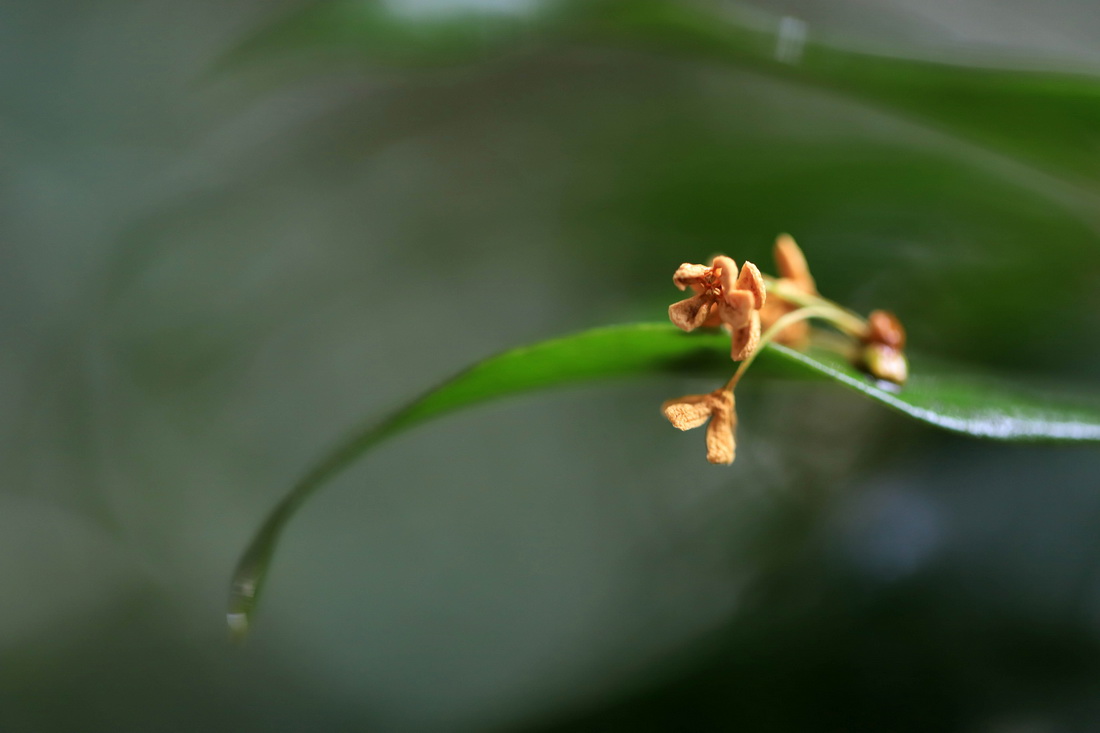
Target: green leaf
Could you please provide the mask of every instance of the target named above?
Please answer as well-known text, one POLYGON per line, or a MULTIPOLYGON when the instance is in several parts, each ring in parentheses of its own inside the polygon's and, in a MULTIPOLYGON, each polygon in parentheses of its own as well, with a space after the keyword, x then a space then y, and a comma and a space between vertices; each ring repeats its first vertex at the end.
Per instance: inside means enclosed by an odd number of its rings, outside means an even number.
MULTIPOLYGON (((1095 164, 1081 155, 1082 148, 1096 144, 1098 137, 1100 81, 1094 74, 985 67, 961 62, 956 58, 940 62, 901 57, 905 53, 877 54, 855 51, 839 45, 812 40, 806 43, 798 64, 785 63, 776 58, 777 35, 773 28, 761 28, 725 8, 721 14, 705 6, 667 0, 635 0, 602 5, 588 17, 595 38, 635 45, 683 56, 706 58, 871 103, 892 114, 929 124, 987 148, 995 149, 1054 174, 1095 178, 1095 164)), ((1082 195, 1072 176, 1058 182, 1074 195, 1082 195)), ((1089 200, 1096 194, 1091 189, 1083 195, 1089 200)))
MULTIPOLYGON (((685 334, 669 324, 642 323, 600 328, 522 348, 491 357, 461 373, 382 420, 355 431, 297 483, 269 515, 243 555, 234 574, 227 621, 237 639, 247 634, 279 536, 295 512, 316 490, 378 443, 418 424, 460 408, 511 394, 599 378, 666 373, 705 372, 725 379, 731 372, 728 336, 721 332, 685 334)), ((1053 399, 1026 387, 992 380, 987 376, 965 375, 954 369, 912 357, 912 377, 904 389, 875 382, 848 365, 838 354, 818 349, 806 354, 770 343, 750 370, 753 377, 769 375, 831 380, 929 425, 977 437, 1013 440, 1100 441, 1100 401, 1093 397, 1089 403, 1053 399)))
POLYGON ((223 62, 226 67, 281 55, 314 55, 321 51, 332 60, 341 59, 353 60, 376 68, 429 68, 482 61, 524 41, 529 35, 529 22, 521 16, 500 11, 470 9, 418 18, 403 17, 384 4, 371 0, 329 0, 305 5, 254 33, 230 52, 223 62))
POLYGON ((1080 151, 1098 143, 1100 81, 1094 73, 982 67, 950 56, 940 62, 904 57, 904 53, 872 54, 813 39, 806 41, 798 64, 786 63, 776 58, 776 28, 752 19, 735 5, 720 8, 677 0, 560 0, 521 12, 473 10, 407 18, 372 0, 330 0, 308 4, 257 32, 229 54, 228 63, 301 52, 327 51, 334 58, 364 61, 369 68, 423 68, 474 63, 518 53, 559 50, 570 45, 629 46, 684 57, 701 58, 870 103, 891 114, 918 121, 1005 154, 1058 177, 1055 188, 1087 207, 1094 205, 1095 190, 1081 190, 1078 179, 1095 180, 1093 159, 1080 151))

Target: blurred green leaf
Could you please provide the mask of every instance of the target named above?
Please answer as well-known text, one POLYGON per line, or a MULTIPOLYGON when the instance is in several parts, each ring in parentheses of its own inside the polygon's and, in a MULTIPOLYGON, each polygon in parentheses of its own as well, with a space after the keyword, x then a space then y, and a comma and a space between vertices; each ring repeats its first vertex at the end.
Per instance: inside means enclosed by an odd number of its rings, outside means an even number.
POLYGON ((1080 153, 1100 145, 1100 80, 1090 74, 991 68, 949 61, 931 61, 861 52, 814 40, 805 42, 795 63, 778 59, 779 31, 750 26, 734 12, 719 13, 704 6, 666 0, 642 0, 601 5, 603 13, 594 13, 590 23, 596 38, 720 61, 867 102, 893 114, 919 121, 987 149, 993 149, 1062 176, 1067 195, 1084 193, 1076 188, 1082 177, 1094 181, 1099 171, 1094 158, 1080 153))
MULTIPOLYGON (((486 359, 380 421, 356 431, 302 479, 273 510, 245 552, 234 574, 228 616, 229 627, 237 638, 246 635, 280 534, 299 507, 321 486, 379 442, 417 424, 468 405, 540 388, 598 378, 673 372, 701 371, 728 376, 728 337, 722 332, 684 334, 671 325, 642 323, 596 329, 518 349, 486 359)), ((915 419, 940 428, 977 437, 1014 440, 1100 441, 1100 401, 1093 400, 1090 406, 1054 400, 1025 387, 960 373, 957 369, 913 359, 913 375, 905 388, 876 385, 837 355, 818 348, 807 354, 769 343, 753 368, 753 373, 832 380, 915 419)))
POLYGON ((224 61, 231 64, 269 58, 274 55, 324 52, 329 56, 345 57, 380 67, 431 67, 473 62, 502 51, 525 37, 529 25, 522 17, 502 12, 467 10, 421 18, 403 17, 376 0, 332 0, 308 4, 262 28, 232 50, 224 61))
POLYGON ((1093 157, 1080 154, 1100 144, 1100 80, 1090 74, 981 67, 953 60, 940 62, 860 52, 811 38, 802 43, 795 64, 778 59, 779 29, 765 28, 738 13, 737 5, 724 5, 720 12, 711 5, 665 0, 564 0, 519 14, 468 10, 418 18, 404 17, 371 0, 340 0, 311 4, 257 32, 231 54, 231 59, 248 59, 307 50, 332 52, 385 67, 425 67, 475 62, 524 48, 577 44, 643 46, 650 50, 717 61, 868 102, 892 114, 924 123, 986 149, 994 150, 1064 178, 1065 196, 1081 195, 1080 180, 1094 181, 1100 172, 1093 157))
MULTIPOLYGON (((548 2, 525 15, 462 13, 409 17, 364 0, 317 4, 281 25, 289 37, 268 34, 268 52, 310 48, 346 49, 374 79, 404 81, 400 94, 365 96, 371 114, 344 117, 346 161, 362 160, 396 140, 431 142, 431 165, 453 176, 418 221, 422 248, 452 248, 454 237, 503 218, 499 190, 483 194, 484 210, 452 206, 459 193, 478 189, 473 171, 486 171, 482 181, 515 180, 513 206, 549 195, 560 202, 561 248, 572 248, 585 260, 628 261, 620 270, 638 298, 649 297, 642 286, 670 260, 682 261, 669 243, 707 255, 735 237, 738 256, 758 261, 775 231, 790 230, 830 258, 812 257, 815 270, 834 296, 861 310, 886 305, 915 323, 915 342, 971 360, 1053 370, 1049 355, 1082 347, 1075 334, 1095 328, 1095 308, 1084 307, 1100 280, 1097 240, 1100 229, 1100 168, 1086 151, 1100 147, 1100 78, 1089 74, 1034 70, 980 67, 957 55, 942 62, 903 57, 929 49, 899 48, 886 56, 857 51, 808 31, 800 55, 789 63, 778 59, 779 26, 730 4, 659 0, 548 2), (433 44, 415 42, 447 28, 478 42, 474 53, 451 55, 451 62, 471 64, 464 73, 426 78, 421 69, 440 62, 433 44), (521 63, 475 63, 519 54, 521 63), (428 230, 444 213, 446 236, 428 230), (1035 347, 1023 352, 1017 347, 1023 331, 1035 347), (1028 290, 1045 294, 1041 299, 1019 297, 1028 290)), ((331 125, 317 131, 317 143, 336 150, 331 125)))

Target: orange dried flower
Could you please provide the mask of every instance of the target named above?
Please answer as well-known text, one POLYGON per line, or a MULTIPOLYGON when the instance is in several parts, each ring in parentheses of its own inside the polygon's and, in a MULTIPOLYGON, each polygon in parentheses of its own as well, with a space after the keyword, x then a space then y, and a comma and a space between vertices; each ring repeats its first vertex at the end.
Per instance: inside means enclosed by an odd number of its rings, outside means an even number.
POLYGON ((899 319, 892 312, 877 310, 869 314, 867 332, 864 338, 865 345, 860 355, 861 367, 877 378, 886 380, 899 384, 904 384, 908 376, 908 364, 903 350, 906 342, 906 332, 899 319))
POLYGON ((868 315, 868 333, 865 340, 874 343, 879 343, 897 349, 903 349, 906 342, 906 333, 904 328, 897 316, 891 312, 882 310, 875 310, 868 315))
POLYGON ((701 395, 689 395, 666 401, 660 410, 673 426, 681 430, 689 430, 700 426, 709 421, 706 432, 707 460, 713 464, 731 464, 735 457, 735 430, 736 424, 735 403, 732 391, 723 388, 714 392, 701 395))
MULTIPOLYGON (((793 238, 787 234, 782 234, 777 237, 774 249, 774 255, 779 276, 777 283, 803 292, 808 295, 817 295, 816 283, 810 272, 804 254, 793 238)), ((765 306, 760 315, 763 327, 766 329, 786 314, 797 310, 799 306, 774 294, 765 306)), ((809 336, 809 324, 804 320, 785 327, 775 338, 776 342, 800 349, 805 346, 809 336)))
POLYGON ((760 335, 760 309, 765 305, 766 295, 763 280, 758 269, 750 262, 744 262, 739 274, 734 260, 725 256, 716 256, 709 267, 697 264, 685 263, 678 268, 673 279, 675 285, 681 290, 691 289, 695 295, 669 306, 669 318, 677 327, 689 332, 701 326, 726 326, 731 334, 731 358, 736 361, 741 361, 756 348, 760 335))

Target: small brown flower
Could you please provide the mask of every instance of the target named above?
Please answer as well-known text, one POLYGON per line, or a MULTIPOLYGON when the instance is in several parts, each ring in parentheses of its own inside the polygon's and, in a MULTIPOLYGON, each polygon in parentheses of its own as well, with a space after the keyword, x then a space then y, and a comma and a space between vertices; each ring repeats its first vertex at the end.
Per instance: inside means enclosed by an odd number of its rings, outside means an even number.
POLYGON ((673 426, 681 430, 686 430, 698 427, 709 421, 706 433, 707 459, 712 464, 731 464, 735 457, 735 440, 734 436, 736 425, 735 403, 732 391, 723 388, 714 392, 701 395, 690 395, 667 401, 662 405, 661 411, 673 426))
MULTIPOLYGON (((781 234, 777 238, 774 248, 774 255, 779 275, 778 283, 786 287, 798 290, 808 295, 817 295, 816 284, 809 270, 804 254, 791 236, 787 234, 781 234)), ((798 309, 798 305, 777 295, 773 291, 772 296, 760 314, 762 325, 766 329, 786 314, 798 309)), ((805 321, 799 321, 784 328, 774 339, 779 343, 800 349, 806 345, 809 335, 809 324, 805 321)))
POLYGON ((877 310, 869 314, 867 333, 863 336, 864 346, 860 354, 860 366, 876 378, 890 381, 900 385, 906 382, 908 374, 908 364, 903 350, 906 342, 905 330, 898 318, 892 312, 877 310))
POLYGON ((669 318, 677 327, 689 332, 701 326, 725 325, 731 333, 731 358, 736 361, 741 361, 756 348, 760 334, 760 321, 759 310, 765 305, 766 295, 762 277, 754 264, 745 261, 739 274, 734 260, 725 256, 716 256, 709 267, 697 264, 684 263, 677 270, 672 281, 681 290, 691 289, 695 295, 669 306, 669 318))

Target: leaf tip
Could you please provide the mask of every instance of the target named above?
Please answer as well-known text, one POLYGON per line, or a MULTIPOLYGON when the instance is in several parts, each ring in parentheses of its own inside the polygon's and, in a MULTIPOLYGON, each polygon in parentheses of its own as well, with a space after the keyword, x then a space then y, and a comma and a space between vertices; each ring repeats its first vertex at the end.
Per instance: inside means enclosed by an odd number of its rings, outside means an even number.
POLYGON ((251 574, 243 574, 239 572, 239 577, 232 583, 230 600, 226 618, 230 641, 236 643, 242 643, 247 637, 250 631, 252 623, 252 613, 256 600, 257 582, 251 574))
POLYGON ((237 644, 243 643, 247 637, 250 629, 250 619, 248 614, 244 612, 229 612, 226 617, 230 641, 237 644))

